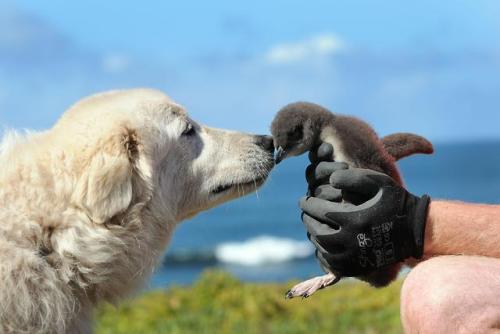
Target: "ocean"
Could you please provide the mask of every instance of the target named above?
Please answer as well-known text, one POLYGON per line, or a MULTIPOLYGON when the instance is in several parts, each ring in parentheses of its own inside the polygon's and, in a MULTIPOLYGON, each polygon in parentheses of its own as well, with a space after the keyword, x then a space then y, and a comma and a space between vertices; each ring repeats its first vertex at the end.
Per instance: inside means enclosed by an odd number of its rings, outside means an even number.
MULTIPOLYGON (((189 221, 183 222, 175 232, 162 264, 152 278, 148 288, 160 288, 175 284, 189 284, 196 280, 201 272, 209 268, 219 268, 227 271, 244 281, 286 281, 292 279, 305 279, 322 273, 313 255, 313 249, 307 239, 301 222, 298 201, 305 193, 306 189, 304 171, 308 163, 306 155, 300 157, 287 159, 280 164, 273 170, 267 183, 257 192, 202 213, 189 221)), ((435 199, 446 199, 495 204, 500 202, 500 141, 498 142, 480 142, 436 144, 434 155, 417 155, 401 160, 399 164, 407 188, 414 194, 428 194, 435 199)))

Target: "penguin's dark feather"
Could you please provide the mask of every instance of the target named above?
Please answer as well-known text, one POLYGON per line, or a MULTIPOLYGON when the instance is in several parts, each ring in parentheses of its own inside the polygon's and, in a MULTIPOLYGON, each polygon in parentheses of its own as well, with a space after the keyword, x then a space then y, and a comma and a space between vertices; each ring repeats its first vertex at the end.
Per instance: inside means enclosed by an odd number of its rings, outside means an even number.
POLYGON ((381 139, 384 146, 387 152, 397 160, 411 155, 420 153, 423 154, 431 154, 434 152, 432 144, 428 140, 421 136, 409 133, 396 133, 384 137, 381 139))
POLYGON ((322 124, 328 124, 333 122, 335 115, 330 112, 325 108, 316 104, 305 102, 297 102, 285 106, 277 113, 271 125, 271 132, 273 136, 275 147, 281 147, 285 149, 290 148, 299 143, 301 143, 313 145, 317 140, 322 128, 322 124))
POLYGON ((354 117, 339 115, 335 119, 333 126, 337 139, 341 144, 343 151, 342 153, 350 159, 349 163, 355 167, 366 168, 379 171, 388 174, 399 183, 403 183, 396 167, 394 158, 385 150, 378 136, 369 124, 363 121, 354 117))

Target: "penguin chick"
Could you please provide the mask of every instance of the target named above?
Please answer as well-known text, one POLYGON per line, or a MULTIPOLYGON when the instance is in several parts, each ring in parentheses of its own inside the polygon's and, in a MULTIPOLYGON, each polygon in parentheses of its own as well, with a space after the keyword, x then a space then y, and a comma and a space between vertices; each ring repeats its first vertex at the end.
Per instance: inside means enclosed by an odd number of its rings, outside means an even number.
MULTIPOLYGON (((318 146, 323 142, 327 142, 333 146, 333 161, 344 162, 354 167, 371 169, 382 172, 392 177, 398 184, 403 185, 402 179, 396 165, 396 160, 417 153, 429 154, 433 152, 432 144, 423 137, 407 133, 397 133, 380 139, 372 128, 365 122, 353 117, 334 114, 327 109, 319 105, 306 102, 298 102, 287 105, 278 112, 271 125, 271 130, 276 150, 275 160, 276 164, 288 157, 300 155, 318 146)), ((317 277, 304 282, 297 285, 286 294, 290 298, 297 296, 308 297, 317 290, 336 283, 340 278, 331 273, 317 277)), ((358 277, 376 287, 385 286, 395 279, 401 268, 401 264, 395 264, 384 268, 380 269, 366 276, 358 277)))

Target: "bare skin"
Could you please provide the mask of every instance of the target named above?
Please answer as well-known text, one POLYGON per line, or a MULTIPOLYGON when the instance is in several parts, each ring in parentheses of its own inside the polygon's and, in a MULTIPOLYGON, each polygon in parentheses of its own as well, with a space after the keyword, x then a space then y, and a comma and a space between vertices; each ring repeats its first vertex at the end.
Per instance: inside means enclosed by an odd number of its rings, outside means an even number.
POLYGON ((426 226, 426 230, 424 254, 429 257, 439 255, 454 255, 458 254, 469 255, 478 255, 497 258, 500 258, 500 205, 473 204, 467 203, 447 201, 432 201, 430 207, 426 226))
POLYGON ((427 221, 424 254, 429 260, 420 262, 408 275, 404 283, 401 294, 401 317, 405 333, 500 333, 500 205, 489 205, 442 201, 432 201, 427 221))

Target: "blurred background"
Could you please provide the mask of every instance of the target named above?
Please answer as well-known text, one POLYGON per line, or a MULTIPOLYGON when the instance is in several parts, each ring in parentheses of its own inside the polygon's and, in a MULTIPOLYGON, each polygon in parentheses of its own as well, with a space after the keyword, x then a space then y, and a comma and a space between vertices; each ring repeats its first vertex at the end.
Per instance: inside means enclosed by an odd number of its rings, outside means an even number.
MULTIPOLYGON (((407 185, 413 193, 428 193, 433 197, 492 203, 497 203, 500 198, 500 1, 442 1, 423 0, 415 2, 355 0, 347 1, 175 1, 65 1, 3 0, 0 4, 0 124, 3 130, 10 128, 44 129, 50 127, 69 105, 85 96, 102 90, 145 86, 159 88, 186 107, 195 120, 211 126, 256 133, 269 133, 269 125, 276 111, 285 104, 299 100, 313 101, 340 113, 355 115, 371 123, 380 135, 407 130, 423 135, 434 142, 437 152, 432 156, 411 157, 400 163, 407 185)), ((304 278, 320 273, 300 222, 297 201, 305 192, 304 170, 308 161, 301 157, 287 160, 276 168, 267 184, 257 193, 202 214, 180 226, 160 268, 147 287, 162 287, 193 282, 204 269, 213 266, 228 271, 245 281, 282 281, 294 278, 304 278)))

